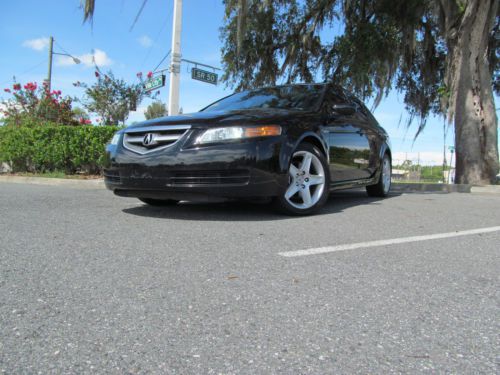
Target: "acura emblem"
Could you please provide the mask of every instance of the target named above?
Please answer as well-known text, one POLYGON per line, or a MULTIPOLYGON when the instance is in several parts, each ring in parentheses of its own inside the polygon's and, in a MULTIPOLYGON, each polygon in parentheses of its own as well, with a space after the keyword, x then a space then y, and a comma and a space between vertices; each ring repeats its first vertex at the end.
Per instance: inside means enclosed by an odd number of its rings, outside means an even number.
POLYGON ((150 146, 155 144, 154 135, 153 133, 147 133, 144 137, 142 142, 144 146, 150 146))

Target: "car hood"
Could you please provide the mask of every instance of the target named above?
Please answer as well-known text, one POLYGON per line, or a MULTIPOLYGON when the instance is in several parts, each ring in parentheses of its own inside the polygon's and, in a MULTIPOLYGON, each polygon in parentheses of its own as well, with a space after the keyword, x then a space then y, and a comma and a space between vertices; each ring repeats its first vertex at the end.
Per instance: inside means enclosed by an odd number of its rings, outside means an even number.
POLYGON ((203 127, 220 126, 240 124, 259 124, 270 121, 278 121, 286 118, 290 116, 306 115, 312 113, 299 110, 273 109, 247 109, 245 110, 198 112, 174 116, 170 116, 158 118, 146 121, 130 126, 130 128, 172 125, 190 125, 194 127, 203 127))

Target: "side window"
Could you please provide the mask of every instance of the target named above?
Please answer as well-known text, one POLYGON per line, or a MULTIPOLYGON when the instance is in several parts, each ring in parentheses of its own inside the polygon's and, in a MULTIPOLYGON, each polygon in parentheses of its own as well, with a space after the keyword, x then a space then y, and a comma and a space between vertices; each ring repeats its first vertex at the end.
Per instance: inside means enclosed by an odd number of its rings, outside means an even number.
POLYGON ((353 95, 350 95, 350 99, 358 108, 359 112, 367 121, 372 122, 373 122, 373 117, 370 112, 366 107, 363 102, 353 95))
POLYGON ((345 96, 343 92, 337 88, 333 87, 329 88, 329 89, 325 98, 325 107, 329 113, 330 112, 331 112, 333 105, 338 104, 344 104, 348 102, 348 100, 345 96))

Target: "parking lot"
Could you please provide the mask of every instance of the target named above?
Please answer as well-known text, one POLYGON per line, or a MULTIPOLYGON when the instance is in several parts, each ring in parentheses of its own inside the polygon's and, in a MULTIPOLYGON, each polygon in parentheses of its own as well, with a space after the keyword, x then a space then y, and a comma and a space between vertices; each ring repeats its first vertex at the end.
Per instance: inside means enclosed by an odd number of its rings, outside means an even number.
POLYGON ((500 263, 500 195, 446 194, 395 194, 386 199, 369 198, 361 191, 334 193, 322 213, 308 217, 289 217, 275 214, 267 204, 228 203, 218 204, 184 204, 168 208, 147 207, 137 200, 116 197, 106 190, 0 183, 0 373, 112 373, 233 374, 417 373, 496 373, 500 365, 499 275, 500 263))

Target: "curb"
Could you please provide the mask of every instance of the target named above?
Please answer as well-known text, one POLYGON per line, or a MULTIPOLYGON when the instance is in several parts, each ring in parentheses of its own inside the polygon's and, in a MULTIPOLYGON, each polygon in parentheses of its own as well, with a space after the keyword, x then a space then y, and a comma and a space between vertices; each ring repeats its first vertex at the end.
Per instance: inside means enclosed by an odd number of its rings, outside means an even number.
POLYGON ((472 185, 458 184, 439 184, 417 183, 393 183, 391 186, 391 191, 396 192, 406 193, 417 192, 426 192, 433 193, 437 192, 446 193, 471 193, 472 185))
POLYGON ((4 182, 9 183, 31 184, 38 185, 61 186, 74 188, 87 189, 105 189, 104 181, 102 178, 98 179, 87 179, 89 180, 81 179, 69 179, 53 178, 39 177, 17 176, 0 176, 0 183, 4 182))
POLYGON ((476 194, 495 194, 500 195, 500 185, 489 185, 485 186, 473 186, 471 189, 471 193, 476 194))

